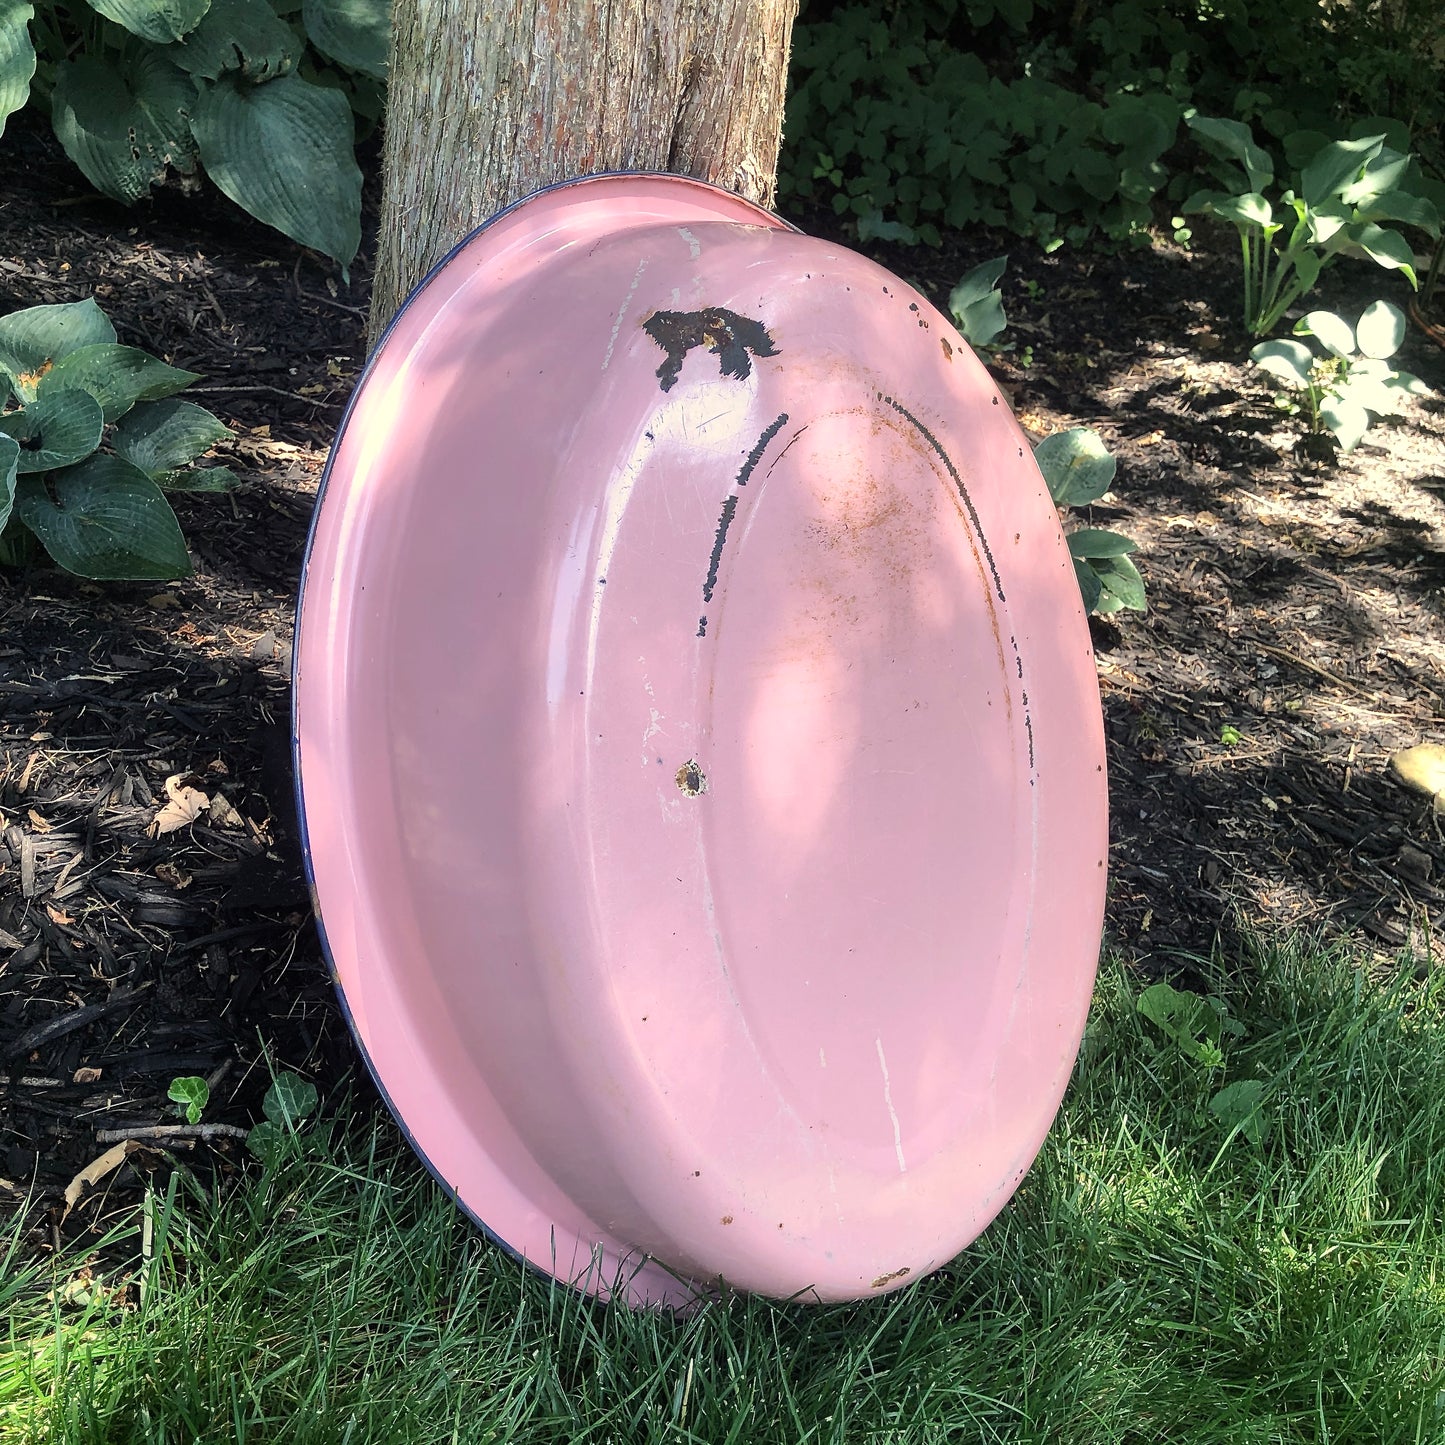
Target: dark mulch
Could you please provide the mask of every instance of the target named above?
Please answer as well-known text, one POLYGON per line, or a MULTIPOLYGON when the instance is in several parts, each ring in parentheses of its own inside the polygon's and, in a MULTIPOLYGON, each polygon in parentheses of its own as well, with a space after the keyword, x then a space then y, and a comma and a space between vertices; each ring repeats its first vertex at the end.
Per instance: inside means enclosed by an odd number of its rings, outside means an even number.
MULTIPOLYGON (((0 576, 0 1199, 39 1195, 36 1244, 103 1227, 167 1154, 139 1151, 64 1219, 64 1186, 107 1146, 104 1131, 173 1121, 165 1090, 180 1073, 212 1080, 210 1121, 242 1128, 254 1120, 271 1067, 294 1068, 330 1088, 356 1069, 310 917, 296 839, 290 779, 288 675, 296 583, 322 461, 362 359, 368 255, 354 265, 351 284, 214 196, 163 196, 132 214, 90 195, 46 137, 20 120, 5 142, 26 178, 0 205, 0 309, 97 294, 126 339, 206 376, 198 392, 237 432, 226 459, 244 480, 233 496, 180 502, 197 575, 172 586, 92 586, 53 572, 0 576), (190 828, 151 836, 167 779, 183 773, 230 805, 190 828)), ((1016 347, 995 365, 1025 425, 1040 434, 1076 423, 1098 427, 1120 459, 1116 492, 1092 516, 1139 541, 1152 610, 1095 626, 1114 804, 1109 942, 1147 965, 1231 943, 1237 917, 1350 931, 1384 951, 1436 943, 1445 855, 1427 803, 1399 789, 1384 769, 1392 748, 1445 738, 1445 411, 1437 398, 1378 428, 1350 458, 1311 460, 1243 357, 1232 252, 1160 247, 1114 256, 1032 254, 1016 241, 965 232, 938 253, 881 251, 881 258, 942 301, 964 269, 1012 246, 1006 289, 1016 347)), ((1347 310, 1404 287, 1380 271, 1343 266, 1321 299, 1347 310)), ((1413 333, 1402 362, 1445 391, 1445 352, 1413 333)), ((209 1167, 235 1167, 237 1137, 165 1146, 209 1167)))

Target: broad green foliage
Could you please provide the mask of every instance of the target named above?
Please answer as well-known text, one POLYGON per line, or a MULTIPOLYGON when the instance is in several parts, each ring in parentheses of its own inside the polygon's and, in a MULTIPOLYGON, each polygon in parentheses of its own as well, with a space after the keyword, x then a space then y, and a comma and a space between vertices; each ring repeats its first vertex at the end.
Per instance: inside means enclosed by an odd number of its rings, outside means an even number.
MULTIPOLYGON (((1179 991, 1164 981, 1143 989, 1135 1007, 1183 1057, 1212 1072, 1226 1068, 1229 1041, 1243 1038, 1246 1029, 1230 1015, 1228 1005, 1222 998, 1179 991)), ((1238 1079, 1213 1093, 1208 1108, 1230 1137, 1241 1133, 1254 1145, 1264 1144, 1270 1132, 1267 1110, 1268 1087, 1263 1080, 1238 1079)))
POLYGON ((1342 253, 1367 257, 1383 267, 1400 270, 1413 287, 1416 283, 1411 245, 1393 225, 1410 224, 1439 239, 1441 218, 1432 202, 1415 192, 1419 172, 1410 156, 1387 146, 1384 133, 1323 144, 1300 170, 1297 189, 1287 189, 1273 202, 1263 193, 1274 186, 1272 158, 1256 144, 1251 128, 1239 121, 1189 116, 1186 122, 1206 148, 1225 163, 1226 190, 1201 190, 1186 203, 1185 212, 1205 212, 1233 224, 1240 235, 1243 257, 1245 326, 1255 336, 1267 335, 1299 297, 1313 289, 1323 269, 1342 253))
POLYGON ((234 480, 224 468, 194 468, 195 459, 232 433, 207 411, 173 396, 198 377, 116 342, 115 329, 92 299, 78 303, 32 307, 0 319, 0 560, 27 560, 37 541, 58 565, 81 576, 102 580, 162 580, 189 574, 191 565, 180 527, 163 489, 222 490, 234 480))
MULTIPOLYGON (((1106 615, 1124 609, 1146 611, 1144 582, 1130 556, 1137 544, 1115 532, 1087 527, 1068 532, 1066 540, 1087 611, 1106 615)), ((1077 427, 1045 438, 1035 447, 1035 458, 1056 506, 1063 508, 1083 507, 1100 498, 1109 490, 1116 472, 1116 462, 1096 432, 1077 427)))
MULTIPOLYGON (((1103 614, 1125 609, 1146 611, 1144 582, 1129 555, 1136 550, 1135 542, 1106 529, 1083 527, 1069 532, 1066 541, 1087 611, 1103 614)), ((1055 505, 1060 509, 1086 506, 1108 492, 1116 472, 1116 462, 1096 432, 1078 427, 1046 438, 1035 447, 1035 458, 1055 505)), ((998 350, 997 339, 1008 325, 998 287, 1008 258, 999 257, 976 266, 959 282, 949 297, 950 310, 962 336, 974 347, 998 350)))
POLYGON ((940 226, 977 222, 1006 227, 1051 246, 1101 231, 1118 239, 1147 226, 1156 195, 1183 200, 1194 163, 1179 121, 1193 110, 1257 125, 1264 152, 1286 155, 1292 139, 1312 132, 1315 148, 1368 117, 1395 115, 1403 133, 1395 149, 1434 147, 1424 160, 1439 171, 1445 163, 1438 137, 1445 117, 1445 8, 1435 0, 1402 0, 1383 7, 1315 0, 1230 0, 1202 5, 1195 0, 1006 0, 928 0, 923 5, 885 0, 806 0, 794 33, 793 76, 780 177, 782 194, 830 204, 866 238, 933 241, 940 226))
POLYGON ((1335 313, 1319 310, 1308 313, 1294 326, 1294 334, 1317 342, 1320 350, 1312 350, 1304 341, 1283 339, 1262 342, 1251 351, 1251 361, 1289 388, 1275 399, 1284 411, 1297 412, 1301 397, 1308 409, 1311 434, 1331 433, 1345 452, 1354 449, 1369 429, 1373 416, 1399 413, 1407 397, 1425 394, 1430 390, 1416 375, 1391 368, 1389 361, 1403 341, 1407 324, 1403 313, 1391 303, 1379 299, 1366 308, 1353 327, 1335 313))
POLYGON ((71 159, 100 192, 129 205, 168 181, 190 186, 202 171, 244 209, 299 243, 320 251, 347 267, 359 245, 361 180, 354 156, 354 111, 368 128, 379 118, 389 36, 390 0, 153 0, 0 0, 0 124, 28 101, 48 111, 58 139, 71 159))

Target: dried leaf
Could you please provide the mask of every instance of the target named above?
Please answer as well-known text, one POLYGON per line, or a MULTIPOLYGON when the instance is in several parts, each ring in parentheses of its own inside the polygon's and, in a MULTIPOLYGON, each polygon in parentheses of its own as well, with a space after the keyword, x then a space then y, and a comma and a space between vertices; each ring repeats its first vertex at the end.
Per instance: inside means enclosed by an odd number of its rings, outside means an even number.
POLYGON ((169 800, 159 811, 149 827, 150 836, 162 836, 194 823, 200 815, 210 807, 210 797, 192 784, 192 774, 176 774, 165 779, 165 790, 169 800))
POLYGON ((35 810, 31 809, 27 811, 29 820, 33 828, 40 833, 47 833, 52 830, 53 825, 35 810))
POLYGON ((217 791, 211 802, 211 820, 218 826, 242 830, 246 829, 246 822, 242 815, 232 806, 222 793, 217 791))
POLYGON ((169 861, 163 861, 155 867, 155 876, 161 881, 178 890, 188 887, 192 881, 192 876, 174 863, 169 861))
POLYGON ((102 1068, 95 1066, 81 1066, 76 1069, 72 1078, 73 1084, 87 1084, 94 1083, 100 1080, 102 1076, 102 1068))
POLYGON ((81 1198, 86 1188, 92 1186, 118 1167, 129 1154, 145 1146, 131 1138, 113 1145, 74 1176, 65 1191, 65 1215, 69 1212, 81 1198))

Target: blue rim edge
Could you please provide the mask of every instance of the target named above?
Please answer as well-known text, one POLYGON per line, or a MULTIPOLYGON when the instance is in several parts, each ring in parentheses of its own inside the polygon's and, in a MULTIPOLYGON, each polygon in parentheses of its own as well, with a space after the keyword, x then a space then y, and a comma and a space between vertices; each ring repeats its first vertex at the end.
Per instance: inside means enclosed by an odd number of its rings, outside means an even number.
MULTIPOLYGON (((305 594, 316 531, 334 460, 351 417, 379 356, 403 315, 453 259, 477 237, 516 210, 542 195, 607 179, 673 180, 719 192, 736 200, 747 199, 697 178, 656 171, 604 171, 553 183, 526 194, 482 222, 451 248, 408 293, 370 352, 338 424, 318 486, 301 567, 293 625, 290 706, 294 801, 306 884, 321 951, 343 1017, 367 1072, 409 1147, 457 1209, 493 1244, 539 1277, 568 1288, 599 1304, 598 1290, 585 1287, 599 1263, 597 1256, 578 1276, 568 1279, 528 1257, 500 1236, 466 1203, 422 1148, 390 1096, 359 1033, 342 987, 320 907, 305 809, 297 711, 301 629, 305 594)), ((694 1303, 707 1298, 707 1288, 678 1274, 662 1262, 644 1253, 624 1278, 631 1256, 619 1258, 617 1279, 610 1286, 609 1299, 625 1298, 633 1278, 647 1263, 657 1266, 694 1292, 694 1303)), ((799 234, 802 229, 751 201, 782 228, 799 234)), ((599 1272, 598 1284, 607 1287, 599 1272)))

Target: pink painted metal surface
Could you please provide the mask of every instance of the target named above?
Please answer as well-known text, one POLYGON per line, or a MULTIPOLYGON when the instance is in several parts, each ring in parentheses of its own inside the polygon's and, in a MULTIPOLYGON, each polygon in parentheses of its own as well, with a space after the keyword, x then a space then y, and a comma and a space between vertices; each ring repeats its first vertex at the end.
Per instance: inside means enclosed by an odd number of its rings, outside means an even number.
POLYGON ((379 349, 334 448, 308 556, 297 646, 296 723, 302 809, 317 904, 341 993, 371 1067, 418 1150, 471 1214, 528 1261, 596 1292, 679 1305, 700 1281, 823 1300, 865 1296, 915 1279, 965 1247, 1001 1208, 1031 1163, 1058 1106, 1081 1036, 1100 940, 1107 832, 1102 729, 1089 635, 1060 527, 1025 440, 984 368, 926 299, 865 258, 795 231, 730 195, 677 177, 595 177, 539 194, 471 237, 413 295, 379 349))

